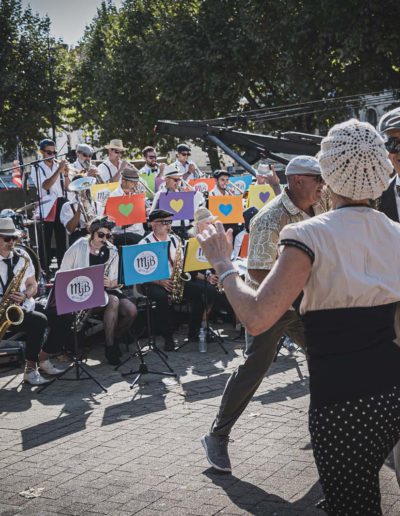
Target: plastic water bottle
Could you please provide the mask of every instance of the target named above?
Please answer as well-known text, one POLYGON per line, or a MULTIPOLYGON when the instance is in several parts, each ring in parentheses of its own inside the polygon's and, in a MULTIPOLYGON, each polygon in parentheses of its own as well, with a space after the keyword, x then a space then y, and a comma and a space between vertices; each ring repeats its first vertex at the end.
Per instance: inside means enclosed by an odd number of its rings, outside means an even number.
POLYGON ((40 275, 39 281, 38 284, 38 295, 41 296, 45 296, 46 294, 46 284, 47 284, 45 276, 43 272, 40 275))
POLYGON ((199 336, 199 352, 203 353, 207 352, 207 344, 205 331, 203 327, 200 329, 199 336))

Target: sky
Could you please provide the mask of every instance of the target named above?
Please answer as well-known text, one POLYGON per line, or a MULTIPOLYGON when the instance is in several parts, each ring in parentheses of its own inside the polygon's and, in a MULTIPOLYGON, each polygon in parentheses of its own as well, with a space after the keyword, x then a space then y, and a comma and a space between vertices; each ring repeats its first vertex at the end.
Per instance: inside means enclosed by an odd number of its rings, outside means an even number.
MULTIPOLYGON (((91 22, 97 11, 97 7, 101 5, 101 0, 22 0, 22 5, 24 8, 30 5, 33 11, 39 13, 40 16, 48 15, 51 21, 51 32, 57 38, 62 38, 64 42, 70 45, 75 45, 83 35, 85 27, 91 22)), ((113 0, 114 5, 120 7, 123 0, 113 0)))

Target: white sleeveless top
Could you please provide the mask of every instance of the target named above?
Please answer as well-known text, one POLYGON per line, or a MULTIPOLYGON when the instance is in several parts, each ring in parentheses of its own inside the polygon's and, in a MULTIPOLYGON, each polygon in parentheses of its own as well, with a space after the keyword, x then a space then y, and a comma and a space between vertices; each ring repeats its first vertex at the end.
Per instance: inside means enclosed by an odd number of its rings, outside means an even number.
POLYGON ((315 256, 310 276, 304 288, 304 296, 300 306, 300 313, 303 314, 309 311, 351 307, 371 307, 400 301, 400 224, 392 221, 384 214, 367 207, 356 207, 346 207, 325 213, 304 221, 286 226, 280 233, 280 240, 294 240, 306 245, 315 256))

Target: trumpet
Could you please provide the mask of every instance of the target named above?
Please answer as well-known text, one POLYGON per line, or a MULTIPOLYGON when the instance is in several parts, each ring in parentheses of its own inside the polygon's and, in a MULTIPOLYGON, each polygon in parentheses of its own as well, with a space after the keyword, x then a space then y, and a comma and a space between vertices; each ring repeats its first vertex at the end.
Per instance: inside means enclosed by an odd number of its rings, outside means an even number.
POLYGON ((154 197, 155 193, 147 184, 146 182, 139 178, 139 182, 145 189, 146 190, 154 197))
POLYGON ((231 195, 242 195, 244 194, 244 190, 243 190, 234 183, 228 183, 226 189, 230 194, 231 195), (236 193, 234 191, 235 189, 238 193, 236 193))

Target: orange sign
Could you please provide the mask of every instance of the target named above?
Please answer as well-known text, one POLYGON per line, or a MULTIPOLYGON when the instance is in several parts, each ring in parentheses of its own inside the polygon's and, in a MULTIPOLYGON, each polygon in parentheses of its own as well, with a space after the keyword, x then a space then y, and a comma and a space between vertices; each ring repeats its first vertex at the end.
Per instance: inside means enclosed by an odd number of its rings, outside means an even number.
POLYGON ((249 235, 250 234, 246 233, 243 238, 242 243, 239 254, 239 257, 243 258, 247 258, 248 256, 249 235))
POLYGON ((146 221, 145 202, 145 193, 140 194, 112 197, 108 197, 105 209, 105 213, 119 226, 128 226, 137 223, 141 223, 146 221))
POLYGON ((242 223, 244 222, 243 215, 243 196, 210 196, 208 200, 209 205, 209 209, 223 224, 242 223))
POLYGON ((215 186, 216 182, 215 178, 196 178, 198 179, 193 179, 189 180, 189 184, 202 193, 206 192, 207 191, 211 191, 215 186))

